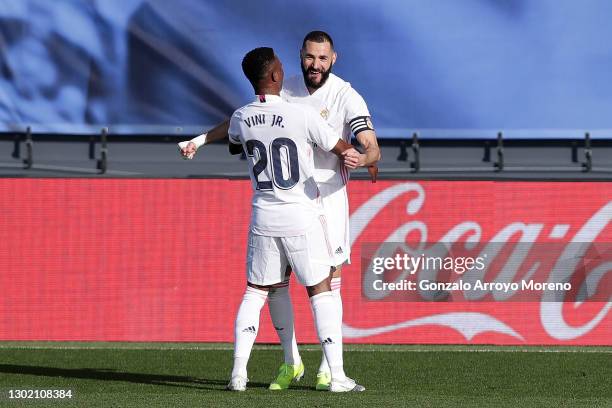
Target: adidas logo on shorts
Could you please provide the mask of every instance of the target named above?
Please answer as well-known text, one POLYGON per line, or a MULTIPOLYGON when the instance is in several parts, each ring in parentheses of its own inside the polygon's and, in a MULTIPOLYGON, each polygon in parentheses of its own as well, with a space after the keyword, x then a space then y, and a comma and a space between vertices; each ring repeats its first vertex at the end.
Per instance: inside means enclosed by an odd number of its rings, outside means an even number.
POLYGON ((335 252, 335 254, 339 255, 343 254, 343 252, 342 247, 338 247, 335 252))
POLYGON ((328 337, 329 338, 324 339, 321 343, 322 345, 326 345, 335 344, 335 343, 332 339, 328 337))
POLYGON ((250 326, 242 330, 242 332, 248 332, 246 333, 256 334, 256 330, 254 326, 250 326))

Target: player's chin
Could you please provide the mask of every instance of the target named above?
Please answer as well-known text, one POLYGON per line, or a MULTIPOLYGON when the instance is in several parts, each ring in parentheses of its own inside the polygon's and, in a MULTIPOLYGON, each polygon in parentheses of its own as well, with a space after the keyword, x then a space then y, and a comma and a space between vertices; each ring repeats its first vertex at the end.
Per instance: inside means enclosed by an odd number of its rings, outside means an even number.
POLYGON ((321 83, 322 77, 321 73, 309 73, 308 76, 309 81, 312 83, 317 85, 321 83))

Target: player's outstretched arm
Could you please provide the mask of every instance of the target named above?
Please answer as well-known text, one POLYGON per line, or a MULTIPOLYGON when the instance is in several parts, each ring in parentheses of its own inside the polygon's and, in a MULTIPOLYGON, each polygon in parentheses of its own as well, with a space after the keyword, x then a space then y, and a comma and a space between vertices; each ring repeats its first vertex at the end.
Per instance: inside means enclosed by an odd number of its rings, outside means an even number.
POLYGON ((198 149, 205 144, 211 143, 228 137, 229 123, 229 118, 212 129, 188 141, 185 141, 178 143, 179 153, 185 159, 192 159, 195 155, 198 149))

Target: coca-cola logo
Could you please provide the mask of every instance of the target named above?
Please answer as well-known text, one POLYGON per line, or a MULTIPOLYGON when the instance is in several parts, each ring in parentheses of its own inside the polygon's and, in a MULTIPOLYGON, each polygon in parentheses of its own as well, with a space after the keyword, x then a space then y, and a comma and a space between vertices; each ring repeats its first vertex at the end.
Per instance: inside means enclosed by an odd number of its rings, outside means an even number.
MULTIPOLYGON (((410 247, 411 251, 428 253, 459 242, 467 249, 480 248, 488 264, 494 262, 504 244, 511 240, 528 248, 538 242, 549 240, 561 241, 563 246, 549 269, 550 279, 569 281, 588 247, 585 243, 593 243, 610 233, 609 226, 612 219, 612 201, 605 202, 587 217, 583 217, 582 225, 571 225, 563 220, 551 220, 546 208, 554 203, 543 201, 530 204, 533 210, 543 212, 542 221, 530 221, 505 219, 503 224, 487 225, 478 221, 478 214, 465 213, 464 219, 458 221, 446 231, 438 234, 437 242, 445 245, 431 245, 429 224, 433 220, 420 216, 427 203, 426 191, 422 184, 411 182, 394 184, 372 196, 353 212, 350 219, 353 259, 358 249, 355 243, 367 240, 368 228, 386 208, 399 202, 405 203, 404 215, 391 225, 387 225, 381 243, 407 242, 407 237, 418 237, 417 244, 410 247), (576 231, 571 238, 567 235, 571 229, 576 231)), ((437 325, 451 328, 462 334, 468 342, 480 333, 491 332, 507 335, 524 342, 524 335, 504 321, 504 316, 496 316, 492 313, 461 310, 463 303, 456 303, 457 311, 436 313, 373 327, 361 327, 345 322, 343 329, 346 338, 361 338, 424 325, 437 325)), ((612 299, 607 291, 604 301, 597 303, 599 308, 594 313, 591 307, 588 320, 567 318, 568 302, 550 298, 551 292, 543 292, 539 304, 539 323, 548 336, 559 341, 573 340, 585 335, 598 326, 607 316, 612 306, 612 299)), ((513 253, 494 279, 500 282, 512 282, 529 250, 513 253)), ((604 260, 583 277, 583 282, 588 282, 591 288, 601 283, 612 269, 612 262, 604 260)), ((496 300, 505 300, 515 295, 512 291, 493 291, 489 294, 496 300)), ((484 269, 475 268, 466 273, 466 279, 476 280, 483 277, 484 269)), ((483 296, 483 292, 465 293, 465 300, 472 300, 483 296)), ((519 206, 527 203, 520 198, 513 204, 519 206)), ((479 211, 497 211, 484 205, 479 211)), ((491 200, 492 205, 507 204, 491 200)), ((580 306, 580 302, 572 302, 573 308, 580 306)), ((380 301, 389 295, 382 292, 380 301)))

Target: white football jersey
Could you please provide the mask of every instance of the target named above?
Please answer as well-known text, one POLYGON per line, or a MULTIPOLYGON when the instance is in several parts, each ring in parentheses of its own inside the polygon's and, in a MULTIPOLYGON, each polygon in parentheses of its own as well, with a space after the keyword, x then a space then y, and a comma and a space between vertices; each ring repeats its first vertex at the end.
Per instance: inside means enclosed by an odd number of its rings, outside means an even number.
POLYGON ((247 157, 254 194, 252 201, 251 232, 260 235, 283 237, 301 235, 306 233, 317 219, 322 210, 318 199, 319 191, 313 176, 314 168, 313 148, 315 143, 320 149, 330 152, 340 139, 316 113, 299 105, 289 103, 274 95, 259 95, 255 101, 235 111, 230 120, 229 135, 230 144, 242 144, 247 157))
MULTIPOLYGON (((350 143, 352 132, 360 130, 359 126, 365 126, 366 122, 368 127, 373 128, 369 121, 370 113, 364 100, 359 93, 352 88, 350 84, 332 73, 331 73, 323 86, 315 91, 312 95, 308 92, 302 75, 294 76, 284 81, 281 97, 289 102, 302 104, 312 107, 332 128, 337 137, 341 138, 350 143)), ((348 182, 349 174, 348 169, 342 165, 337 156, 319 149, 315 149, 315 180, 319 183, 331 183, 342 186, 348 182)))

